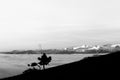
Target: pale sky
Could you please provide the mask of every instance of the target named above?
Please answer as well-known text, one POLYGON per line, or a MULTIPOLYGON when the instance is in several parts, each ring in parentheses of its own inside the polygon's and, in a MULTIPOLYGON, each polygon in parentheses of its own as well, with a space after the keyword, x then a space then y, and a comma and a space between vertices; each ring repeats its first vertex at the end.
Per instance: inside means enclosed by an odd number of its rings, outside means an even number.
POLYGON ((41 44, 43 48, 62 48, 71 46, 75 46, 83 44, 103 44, 107 42, 110 43, 120 43, 120 36, 119 38, 120 32, 120 1, 118 0, 0 0, 0 51, 10 50, 23 49, 39 49, 38 45, 41 44))

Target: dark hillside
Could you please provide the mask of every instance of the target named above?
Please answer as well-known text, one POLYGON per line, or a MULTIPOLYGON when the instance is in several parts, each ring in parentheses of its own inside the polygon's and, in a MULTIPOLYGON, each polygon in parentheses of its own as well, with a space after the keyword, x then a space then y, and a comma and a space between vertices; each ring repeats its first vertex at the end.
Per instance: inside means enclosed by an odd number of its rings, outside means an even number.
POLYGON ((83 60, 68 64, 67 64, 60 66, 51 68, 41 71, 35 71, 24 74, 23 74, 9 78, 3 79, 6 80, 41 80, 41 78, 45 80, 49 78, 50 80, 55 79, 55 80, 59 79, 63 79, 61 80, 65 79, 67 80, 67 78, 77 78, 74 80, 79 79, 81 78, 81 74, 83 74, 87 76, 88 75, 92 75, 94 76, 95 74, 99 74, 97 75, 102 74, 99 76, 102 76, 104 74, 109 74, 107 73, 114 74, 120 71, 120 65, 119 67, 120 61, 119 63, 120 59, 120 52, 113 52, 115 53, 111 53, 106 55, 98 56, 90 57, 83 59, 83 60))

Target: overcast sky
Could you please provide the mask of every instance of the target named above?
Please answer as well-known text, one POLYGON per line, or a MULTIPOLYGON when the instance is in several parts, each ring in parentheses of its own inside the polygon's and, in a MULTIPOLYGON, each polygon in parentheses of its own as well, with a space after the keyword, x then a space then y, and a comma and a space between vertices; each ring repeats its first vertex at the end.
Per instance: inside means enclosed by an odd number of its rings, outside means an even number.
POLYGON ((41 44, 43 48, 62 48, 71 46, 75 46, 83 44, 102 44, 107 42, 120 43, 120 36, 119 38, 120 32, 120 1, 118 0, 0 0, 0 51, 6 50, 23 49, 38 49, 38 45, 41 44))

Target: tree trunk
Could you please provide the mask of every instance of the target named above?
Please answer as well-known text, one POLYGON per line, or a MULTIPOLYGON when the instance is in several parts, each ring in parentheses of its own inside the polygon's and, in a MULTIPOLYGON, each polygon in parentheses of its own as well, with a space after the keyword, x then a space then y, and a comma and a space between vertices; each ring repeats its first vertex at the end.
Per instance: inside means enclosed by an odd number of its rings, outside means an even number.
POLYGON ((43 65, 43 70, 45 70, 45 65, 43 65))

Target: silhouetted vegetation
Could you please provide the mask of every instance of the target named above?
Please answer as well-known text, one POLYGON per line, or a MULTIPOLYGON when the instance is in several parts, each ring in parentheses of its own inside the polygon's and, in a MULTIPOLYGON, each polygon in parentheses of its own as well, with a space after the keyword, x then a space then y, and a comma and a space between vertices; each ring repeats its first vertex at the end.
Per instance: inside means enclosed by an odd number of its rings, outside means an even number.
POLYGON ((22 73, 32 72, 30 71, 34 72, 33 71, 45 70, 45 65, 47 65, 51 62, 52 58, 51 56, 47 57, 46 53, 42 53, 44 54, 42 56, 37 58, 39 61, 40 62, 33 62, 30 64, 28 64, 29 69, 26 70, 22 73), (40 67, 43 66, 43 68, 40 67))
POLYGON ((49 61, 50 63, 52 58, 50 57, 52 56, 48 57, 47 56, 44 52, 43 54, 40 59, 40 57, 38 57, 38 59, 40 62, 38 64, 43 66, 43 71, 45 69, 45 65, 48 65, 49 63, 49 61))

